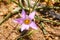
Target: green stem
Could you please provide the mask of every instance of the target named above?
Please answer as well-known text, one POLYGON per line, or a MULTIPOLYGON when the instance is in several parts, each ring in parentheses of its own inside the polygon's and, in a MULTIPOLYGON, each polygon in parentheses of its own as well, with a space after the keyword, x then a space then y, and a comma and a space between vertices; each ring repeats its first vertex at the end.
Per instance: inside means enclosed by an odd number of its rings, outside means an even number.
POLYGON ((51 6, 47 7, 43 7, 39 6, 41 7, 36 7, 35 10, 47 8, 54 9, 60 9, 60 7, 51 6))
POLYGON ((37 6, 38 1, 34 4, 33 9, 34 11, 36 4, 37 6))
POLYGON ((16 12, 12 13, 7 14, 7 15, 0 23, 0 25, 5 21, 11 17, 13 15, 18 13, 19 11, 18 12, 14 11, 16 12))
POLYGON ((22 10, 23 8, 22 0, 18 0, 18 4, 21 6, 22 10))
POLYGON ((18 37, 21 38, 22 38, 26 36, 30 36, 34 31, 33 29, 32 31, 30 31, 26 34, 22 36, 18 37))
POLYGON ((29 0, 27 0, 28 6, 30 9, 30 4, 29 0))
POLYGON ((22 9, 23 7, 24 6, 20 5, 20 3, 18 3, 13 0, 10 0, 16 4, 22 9))
POLYGON ((0 23, 0 25, 12 15, 10 12, 0 23))
MULTIPOLYGON (((13 15, 18 13, 19 12, 19 8, 17 12, 17 10, 12 13, 7 14, 7 15, 0 23, 0 25, 7 20, 13 15)), ((30 10, 28 8, 24 8, 26 10, 30 10)), ((21 9, 20 8, 20 10, 21 10, 21 9)))
POLYGON ((45 35, 47 34, 47 32, 44 27, 45 27, 44 23, 42 21, 40 24, 42 30, 45 35))
POLYGON ((29 10, 29 14, 31 12, 30 7, 31 7, 30 4, 30 0, 27 0, 29 10))
POLYGON ((52 20, 50 20, 43 18, 39 18, 38 16, 34 17, 40 21, 50 22, 51 24, 51 22, 59 25, 60 23, 60 22, 56 22, 52 20))

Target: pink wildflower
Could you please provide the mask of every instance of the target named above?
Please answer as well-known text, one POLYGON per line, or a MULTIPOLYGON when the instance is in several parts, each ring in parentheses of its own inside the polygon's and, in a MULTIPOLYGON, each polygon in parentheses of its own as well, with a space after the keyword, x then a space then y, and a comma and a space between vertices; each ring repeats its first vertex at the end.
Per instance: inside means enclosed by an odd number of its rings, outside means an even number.
POLYGON ((21 24, 22 28, 21 26, 21 31, 26 30, 30 29, 28 28, 30 27, 36 30, 38 29, 38 28, 34 21, 31 20, 34 19, 35 13, 37 12, 33 11, 33 12, 28 15, 30 16, 26 15, 26 14, 24 10, 22 10, 22 12, 21 16, 22 14, 21 18, 19 18, 13 21, 18 23, 21 24))

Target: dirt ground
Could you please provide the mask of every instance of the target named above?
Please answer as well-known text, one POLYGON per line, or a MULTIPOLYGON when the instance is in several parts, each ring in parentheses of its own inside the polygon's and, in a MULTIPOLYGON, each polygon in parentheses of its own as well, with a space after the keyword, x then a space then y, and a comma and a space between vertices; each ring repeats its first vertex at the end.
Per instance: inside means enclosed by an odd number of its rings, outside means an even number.
MULTIPOLYGON (((10 18, 1 25, 0 26, 0 40, 16 40, 20 34, 20 31, 19 33, 17 27, 21 26, 20 25, 13 22, 12 20, 16 18, 17 16, 18 15, 14 15, 14 16, 10 18)), ((29 38, 32 40, 60 40, 60 26, 55 26, 48 24, 47 26, 47 23, 45 23, 47 27, 44 28, 46 29, 48 33, 47 34, 43 34, 42 30, 39 28, 38 31, 34 32, 29 38), (51 29, 51 27, 52 27, 52 28, 51 29)), ((18 7, 16 4, 12 3, 8 5, 1 2, 0 5, 0 22, 3 18, 4 20, 4 15, 8 14, 9 13, 13 11, 11 10, 13 10, 17 7, 18 7)), ((29 40, 29 39, 28 38, 28 40, 29 40)))

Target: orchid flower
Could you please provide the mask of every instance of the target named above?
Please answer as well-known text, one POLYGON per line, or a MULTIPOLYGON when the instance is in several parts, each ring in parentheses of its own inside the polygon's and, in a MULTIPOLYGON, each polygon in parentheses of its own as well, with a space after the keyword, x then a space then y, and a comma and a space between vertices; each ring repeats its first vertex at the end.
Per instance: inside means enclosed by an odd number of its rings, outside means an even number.
POLYGON ((22 12, 21 16, 22 14, 21 18, 15 19, 14 22, 21 24, 21 31, 26 30, 28 30, 30 26, 33 30, 34 29, 37 30, 38 28, 34 21, 31 20, 34 19, 34 18, 36 11, 32 11, 34 12, 30 13, 29 17, 28 14, 27 16, 24 10, 22 10, 22 12))

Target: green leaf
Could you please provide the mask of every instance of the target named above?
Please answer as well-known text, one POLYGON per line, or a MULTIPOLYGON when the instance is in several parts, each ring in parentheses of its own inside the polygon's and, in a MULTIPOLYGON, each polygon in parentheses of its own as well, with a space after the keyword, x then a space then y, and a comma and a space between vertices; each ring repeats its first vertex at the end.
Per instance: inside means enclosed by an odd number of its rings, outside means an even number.
POLYGON ((25 40, 23 38, 19 38, 16 40, 25 40))
POLYGON ((44 23, 42 21, 40 24, 42 30, 45 35, 47 34, 47 32, 44 27, 45 27, 44 23))
POLYGON ((30 6, 30 0, 27 0, 28 6, 29 8, 30 6))

